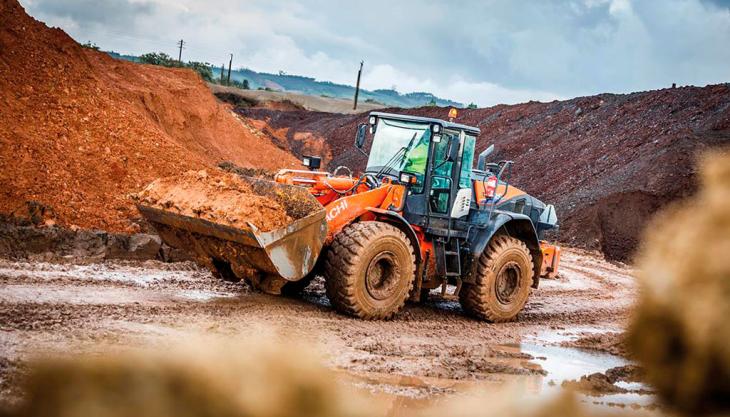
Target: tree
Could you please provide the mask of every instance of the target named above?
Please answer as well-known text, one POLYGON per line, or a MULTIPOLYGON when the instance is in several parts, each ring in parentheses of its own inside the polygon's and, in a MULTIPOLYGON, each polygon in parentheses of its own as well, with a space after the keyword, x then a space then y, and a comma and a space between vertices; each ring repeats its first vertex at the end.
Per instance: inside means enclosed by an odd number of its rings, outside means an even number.
POLYGON ((181 68, 179 67, 189 68, 195 71, 200 75, 202 79, 208 82, 213 82, 214 79, 212 65, 206 62, 197 62, 193 61, 182 64, 175 59, 163 52, 153 52, 144 54, 139 57, 140 62, 147 64, 155 65, 174 68, 181 68))
POLYGON ((100 50, 100 47, 94 43, 90 42, 92 41, 88 41, 80 46, 82 46, 82 47, 93 50, 98 51, 100 50))
POLYGON ((247 79, 243 79, 243 81, 239 81, 235 79, 232 79, 230 85, 231 86, 241 89, 245 90, 249 90, 250 89, 250 85, 248 80, 247 79))
POLYGON ((157 52, 159 53, 152 52, 140 56, 140 61, 143 63, 168 67, 178 67, 182 65, 179 62, 163 52, 157 52))
POLYGON ((476 104, 472 102, 466 107, 469 109, 474 109, 478 108, 477 104, 476 104))
POLYGON ((186 67, 190 68, 199 73, 201 77, 204 80, 208 82, 213 82, 213 71, 211 66, 209 63, 199 62, 187 62, 186 67))
POLYGON ((436 102, 435 98, 432 98, 427 104, 427 106, 432 107, 433 107, 437 106, 437 102, 436 102))

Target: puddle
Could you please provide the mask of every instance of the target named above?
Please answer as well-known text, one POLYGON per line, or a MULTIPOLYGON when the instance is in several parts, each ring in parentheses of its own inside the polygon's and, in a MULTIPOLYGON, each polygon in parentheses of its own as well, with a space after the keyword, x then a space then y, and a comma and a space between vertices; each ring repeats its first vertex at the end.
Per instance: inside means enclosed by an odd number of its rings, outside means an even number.
MULTIPOLYGON (((549 340, 549 343, 557 343, 569 339, 573 334, 592 331, 588 327, 579 329, 570 329, 569 334, 552 332, 517 345, 495 346, 494 350, 501 353, 485 360, 495 365, 488 373, 471 372, 476 379, 453 379, 437 377, 419 377, 394 374, 350 373, 350 377, 355 379, 354 386, 366 390, 375 397, 390 398, 393 416, 400 414, 398 408, 407 403, 409 407, 421 406, 465 392, 493 392, 506 386, 511 386, 525 394, 539 397, 556 394, 563 390, 561 386, 564 381, 577 380, 584 376, 596 373, 604 373, 609 369, 632 364, 622 357, 596 351, 555 345, 543 345, 535 343, 535 340, 549 340), (514 369, 539 371, 520 373, 499 370, 508 369, 507 363, 514 369), (400 397, 408 397, 408 402, 399 401, 400 397), (519 357, 528 354, 531 359, 519 357)), ((621 393, 599 393, 594 396, 586 394, 578 394, 578 398, 583 402, 593 407, 636 406, 648 407, 656 404, 656 397, 645 393, 651 389, 644 384, 635 382, 617 382, 616 387, 635 392, 621 393)))
POLYGON ((536 335, 529 335, 524 338, 534 345, 559 345, 564 342, 574 341, 589 334, 620 333, 621 329, 617 327, 572 326, 568 329, 555 329, 553 330, 540 332, 536 335))
POLYGON ((0 276, 17 279, 29 276, 38 279, 51 280, 68 279, 85 281, 106 281, 133 284, 141 286, 148 286, 152 283, 166 281, 194 281, 193 271, 173 271, 135 266, 122 266, 110 264, 91 264, 87 265, 40 263, 19 263, 0 265, 0 276))
POLYGON ((544 346, 528 344, 521 344, 522 351, 534 357, 532 361, 540 365, 547 373, 543 386, 549 389, 551 380, 558 385, 566 380, 578 379, 582 376, 598 372, 604 372, 611 368, 627 365, 629 362, 622 358, 608 354, 591 352, 578 349, 555 346, 544 346))
POLYGON ((0 287, 0 302, 18 304, 31 302, 36 303, 51 303, 85 305, 106 305, 151 304, 168 303, 181 301, 194 302, 212 302, 229 299, 238 296, 237 293, 195 289, 175 290, 165 289, 142 292, 128 287, 117 288, 113 287, 75 286, 49 284, 43 285, 7 284, 0 287))
POLYGON ((209 301, 220 301, 224 299, 236 298, 240 294, 232 293, 228 293, 212 291, 202 290, 186 290, 178 294, 176 298, 192 301, 206 302, 209 301))
MULTIPOLYGON (((621 357, 605 353, 574 348, 555 346, 546 346, 524 343, 520 346, 522 351, 534 357, 533 362, 541 366, 547 373, 543 381, 541 392, 548 393, 560 391, 562 382, 572 380, 578 380, 583 376, 595 373, 603 373, 612 368, 619 367, 631 364, 631 362, 621 357)), ((583 401, 599 405, 607 405, 614 404, 648 406, 656 404, 656 396, 635 392, 614 394, 604 394, 596 396, 582 394, 578 395, 583 401)), ((651 390, 647 385, 636 382, 627 382, 619 381, 616 386, 632 391, 651 390)))

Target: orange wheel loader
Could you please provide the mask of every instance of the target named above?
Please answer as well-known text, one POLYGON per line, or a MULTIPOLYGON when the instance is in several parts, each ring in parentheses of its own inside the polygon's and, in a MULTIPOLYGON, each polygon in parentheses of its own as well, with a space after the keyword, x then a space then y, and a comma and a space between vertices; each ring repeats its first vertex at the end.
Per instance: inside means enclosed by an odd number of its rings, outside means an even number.
POLYGON ((310 170, 280 170, 274 182, 244 177, 258 193, 279 201, 295 221, 279 231, 261 232, 255 226, 235 228, 138 204, 139 209, 169 246, 187 250, 222 279, 247 280, 253 287, 272 294, 298 293, 317 275, 324 276, 327 297, 337 311, 364 319, 388 319, 400 312, 407 300, 420 301, 440 286, 440 297, 458 300, 467 314, 492 322, 512 321, 523 308, 532 289, 538 287, 540 277, 557 275, 561 248, 543 240, 544 232, 558 227, 554 206, 545 204, 508 183, 512 161, 488 162, 493 145, 480 154, 473 169, 478 128, 439 119, 374 112, 356 129, 355 146, 362 152, 369 148, 367 167, 358 177, 340 167, 333 173, 319 170, 320 158, 304 157, 304 164, 310 170))

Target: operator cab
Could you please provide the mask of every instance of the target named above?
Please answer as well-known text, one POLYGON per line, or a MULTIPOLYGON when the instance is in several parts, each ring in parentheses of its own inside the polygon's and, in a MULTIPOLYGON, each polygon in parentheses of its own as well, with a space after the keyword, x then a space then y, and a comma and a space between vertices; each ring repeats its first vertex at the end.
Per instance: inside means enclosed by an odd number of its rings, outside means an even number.
POLYGON ((377 112, 371 112, 367 123, 358 127, 356 145, 360 150, 364 146, 366 130, 372 135, 372 142, 364 175, 380 182, 385 178, 410 185, 402 215, 411 223, 424 227, 450 229, 455 226, 450 220, 464 218, 468 215, 472 200, 472 169, 477 135, 481 132, 478 128, 433 118, 377 112))

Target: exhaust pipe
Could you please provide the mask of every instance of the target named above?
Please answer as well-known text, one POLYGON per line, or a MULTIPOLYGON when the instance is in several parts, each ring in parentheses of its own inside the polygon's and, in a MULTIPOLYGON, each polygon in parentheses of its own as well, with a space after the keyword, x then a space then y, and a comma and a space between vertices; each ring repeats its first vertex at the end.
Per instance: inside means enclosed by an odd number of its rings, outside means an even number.
POLYGON ((489 146, 489 147, 479 154, 478 158, 477 169, 483 172, 486 168, 486 160, 489 155, 493 153, 494 149, 494 144, 493 144, 489 146))

